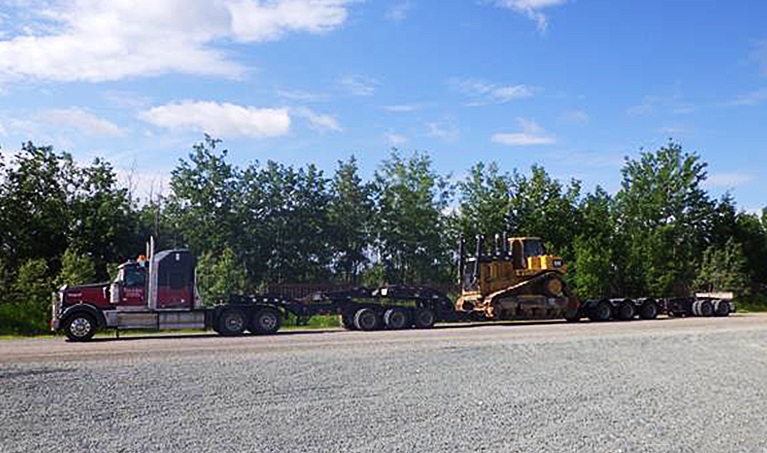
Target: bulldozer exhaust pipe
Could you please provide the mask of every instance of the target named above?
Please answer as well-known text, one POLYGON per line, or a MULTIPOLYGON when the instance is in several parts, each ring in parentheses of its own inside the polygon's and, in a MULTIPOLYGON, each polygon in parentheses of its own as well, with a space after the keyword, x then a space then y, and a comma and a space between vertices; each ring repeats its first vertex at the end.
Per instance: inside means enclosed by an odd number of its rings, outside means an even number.
POLYGON ((476 236, 476 251, 475 256, 474 267, 472 276, 474 281, 479 281, 480 275, 480 262, 484 245, 484 241, 485 237, 481 234, 476 236))
POLYGON ((463 279, 464 275, 465 259, 465 238, 461 235, 459 242, 458 253, 459 257, 458 268, 458 282, 461 286, 463 279))

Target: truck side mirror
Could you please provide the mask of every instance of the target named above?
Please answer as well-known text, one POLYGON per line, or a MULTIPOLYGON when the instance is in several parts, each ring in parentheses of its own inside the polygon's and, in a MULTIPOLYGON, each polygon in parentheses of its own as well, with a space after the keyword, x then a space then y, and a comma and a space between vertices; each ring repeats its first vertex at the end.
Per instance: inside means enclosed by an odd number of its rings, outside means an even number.
POLYGON ((110 304, 117 304, 121 301, 122 283, 121 281, 113 281, 110 286, 110 304))

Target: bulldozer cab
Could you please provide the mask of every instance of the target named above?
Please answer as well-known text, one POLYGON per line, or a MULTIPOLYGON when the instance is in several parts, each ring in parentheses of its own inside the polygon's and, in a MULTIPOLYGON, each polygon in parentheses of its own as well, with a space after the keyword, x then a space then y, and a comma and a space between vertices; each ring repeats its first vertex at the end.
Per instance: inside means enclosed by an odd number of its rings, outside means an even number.
POLYGON ((476 239, 476 246, 475 253, 471 256, 466 257, 465 244, 463 240, 459 249, 460 258, 460 274, 462 291, 478 291, 482 293, 491 292, 503 287, 513 285, 547 271, 555 271, 559 273, 564 273, 565 269, 564 261, 559 256, 548 255, 542 239, 538 237, 515 237, 502 239, 497 234, 493 245, 488 251, 484 236, 480 235, 476 239))

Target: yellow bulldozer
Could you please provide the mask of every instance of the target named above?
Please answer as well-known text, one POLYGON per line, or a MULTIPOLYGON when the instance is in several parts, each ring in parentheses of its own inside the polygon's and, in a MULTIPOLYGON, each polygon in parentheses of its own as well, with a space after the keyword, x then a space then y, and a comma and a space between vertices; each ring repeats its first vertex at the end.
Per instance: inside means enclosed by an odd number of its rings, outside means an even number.
POLYGON ((570 320, 577 320, 580 303, 569 291, 562 277, 567 267, 561 257, 547 254, 543 241, 537 237, 510 237, 495 235, 494 243, 488 248, 484 235, 477 235, 475 252, 467 257, 466 242, 462 239, 459 248, 459 273, 462 295, 456 300, 455 307, 457 311, 471 314, 484 319, 543 319, 564 318, 570 320))

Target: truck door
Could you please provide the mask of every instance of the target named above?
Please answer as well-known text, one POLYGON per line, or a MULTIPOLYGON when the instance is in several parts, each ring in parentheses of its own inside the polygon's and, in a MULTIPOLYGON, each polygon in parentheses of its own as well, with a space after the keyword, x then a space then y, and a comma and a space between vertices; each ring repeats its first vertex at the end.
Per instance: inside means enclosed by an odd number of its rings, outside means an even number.
POLYGON ((126 266, 124 270, 123 284, 120 305, 125 306, 145 306, 146 281, 146 272, 145 268, 137 265, 126 266))

